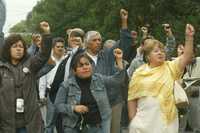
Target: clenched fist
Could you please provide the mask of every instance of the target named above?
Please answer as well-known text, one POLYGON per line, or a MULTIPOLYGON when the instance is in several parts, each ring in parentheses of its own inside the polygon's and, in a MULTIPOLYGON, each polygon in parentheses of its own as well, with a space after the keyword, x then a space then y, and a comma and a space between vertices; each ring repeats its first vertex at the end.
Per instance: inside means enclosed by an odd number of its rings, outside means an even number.
POLYGON ((44 21, 43 21, 41 22, 40 23, 40 28, 44 33, 49 34, 50 32, 50 27, 48 22, 44 21))

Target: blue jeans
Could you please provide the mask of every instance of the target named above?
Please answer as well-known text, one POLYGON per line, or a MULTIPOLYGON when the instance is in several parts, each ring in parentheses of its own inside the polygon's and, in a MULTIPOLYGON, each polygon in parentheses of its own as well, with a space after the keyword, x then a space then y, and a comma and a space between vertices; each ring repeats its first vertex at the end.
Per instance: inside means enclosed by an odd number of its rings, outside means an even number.
POLYGON ((56 125, 56 121, 58 113, 56 111, 56 107, 55 106, 50 100, 49 95, 47 98, 47 107, 46 122, 45 133, 53 133, 54 129, 56 125))
POLYGON ((45 133, 54 133, 55 126, 56 128, 57 133, 63 133, 62 118, 62 117, 61 113, 59 113, 57 112, 55 104, 51 102, 50 98, 49 97, 48 95, 47 98, 47 107, 46 118, 45 133))
POLYGON ((17 128, 16 130, 16 133, 27 133, 27 131, 25 127, 21 128, 17 128))

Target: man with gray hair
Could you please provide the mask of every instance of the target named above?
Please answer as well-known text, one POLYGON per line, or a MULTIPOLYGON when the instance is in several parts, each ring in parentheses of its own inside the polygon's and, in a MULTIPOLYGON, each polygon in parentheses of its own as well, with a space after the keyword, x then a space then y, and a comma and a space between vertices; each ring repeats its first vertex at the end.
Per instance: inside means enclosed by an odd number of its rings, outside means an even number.
MULTIPOLYGON (((126 19, 122 19, 122 28, 120 34, 120 39, 119 44, 118 44, 111 48, 103 49, 102 48, 102 38, 99 32, 95 31, 88 31, 86 34, 85 39, 85 43, 86 51, 85 51, 90 58, 92 63, 91 63, 93 67, 94 73, 99 73, 103 75, 109 76, 113 75, 118 71, 116 67, 115 66, 115 58, 113 54, 113 49, 119 46, 120 50, 121 48, 125 55, 125 57, 128 52, 132 43, 132 38, 129 31, 128 32, 127 26, 125 21, 127 21, 126 19)), ((106 128, 104 132, 109 133, 119 133, 120 131, 121 112, 122 108, 122 103, 124 100, 126 96, 127 89, 128 88, 125 87, 121 88, 114 88, 119 91, 112 92, 108 91, 108 95, 110 104, 112 108, 112 118, 110 118, 110 123, 106 123, 108 124, 103 126, 106 127, 106 128), (119 97, 109 97, 112 96, 114 92, 119 97)), ((120 16, 123 17, 125 16, 120 16)))

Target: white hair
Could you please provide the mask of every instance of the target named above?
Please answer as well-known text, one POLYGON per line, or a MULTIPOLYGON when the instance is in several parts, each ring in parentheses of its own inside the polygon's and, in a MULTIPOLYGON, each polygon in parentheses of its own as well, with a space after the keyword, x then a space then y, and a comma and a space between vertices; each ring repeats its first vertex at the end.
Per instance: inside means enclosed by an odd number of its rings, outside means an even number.
POLYGON ((96 36, 97 36, 101 37, 99 38, 102 39, 101 36, 101 34, 99 32, 95 31, 89 31, 86 33, 85 40, 85 41, 86 46, 89 42, 90 41, 96 36))

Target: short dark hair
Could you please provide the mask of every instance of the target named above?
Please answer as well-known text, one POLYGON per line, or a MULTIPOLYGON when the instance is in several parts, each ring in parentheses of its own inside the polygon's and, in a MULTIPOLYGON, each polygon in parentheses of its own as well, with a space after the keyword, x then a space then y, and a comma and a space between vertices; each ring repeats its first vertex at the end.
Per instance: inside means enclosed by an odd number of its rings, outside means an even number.
POLYGON ((80 37, 83 43, 84 37, 84 35, 78 32, 74 31, 73 31, 70 33, 70 37, 80 37))
POLYGON ((150 35, 147 36, 141 39, 141 44, 144 45, 145 40, 150 39, 154 39, 154 37, 150 35))
POLYGON ((54 38, 52 43, 52 47, 56 47, 55 46, 57 42, 61 42, 61 43, 65 44, 65 40, 61 37, 58 37, 54 38))
POLYGON ((11 46, 19 41, 21 41, 24 47, 24 54, 21 60, 27 55, 27 49, 25 40, 24 40, 20 34, 13 34, 9 35, 6 39, 5 37, 5 42, 2 48, 2 56, 1 54, 3 61, 6 61, 11 62, 11 54, 10 52, 11 46))
POLYGON ((80 59, 83 58, 84 58, 88 59, 91 64, 91 60, 89 56, 85 53, 81 53, 77 54, 75 57, 74 55, 74 59, 73 57, 71 63, 71 67, 75 72, 76 70, 76 69, 79 63, 80 63, 80 59))

